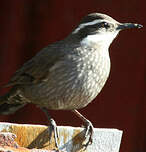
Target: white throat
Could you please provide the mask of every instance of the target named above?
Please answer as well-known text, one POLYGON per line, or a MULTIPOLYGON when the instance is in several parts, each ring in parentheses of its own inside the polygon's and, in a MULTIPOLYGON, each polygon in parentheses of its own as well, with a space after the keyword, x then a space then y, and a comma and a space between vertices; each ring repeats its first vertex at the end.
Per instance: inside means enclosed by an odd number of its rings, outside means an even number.
POLYGON ((89 35, 81 41, 81 44, 84 45, 89 45, 87 46, 95 44, 93 45, 96 45, 101 46, 107 48, 109 48, 110 45, 115 38, 119 32, 118 31, 113 33, 109 32, 103 33, 99 34, 101 33, 93 35, 89 35))

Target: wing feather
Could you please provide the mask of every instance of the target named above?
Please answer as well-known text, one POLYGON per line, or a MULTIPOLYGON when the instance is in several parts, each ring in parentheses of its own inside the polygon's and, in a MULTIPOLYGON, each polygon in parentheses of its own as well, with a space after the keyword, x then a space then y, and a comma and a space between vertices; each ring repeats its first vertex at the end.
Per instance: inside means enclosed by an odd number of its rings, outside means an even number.
POLYGON ((64 56, 64 55, 63 51, 57 50, 58 46, 57 48, 55 44, 55 48, 54 46, 47 47, 45 48, 37 54, 30 60, 25 63, 20 69, 16 71, 8 83, 5 87, 11 86, 19 84, 27 84, 38 83, 45 80, 49 75, 49 69, 59 60, 64 56))

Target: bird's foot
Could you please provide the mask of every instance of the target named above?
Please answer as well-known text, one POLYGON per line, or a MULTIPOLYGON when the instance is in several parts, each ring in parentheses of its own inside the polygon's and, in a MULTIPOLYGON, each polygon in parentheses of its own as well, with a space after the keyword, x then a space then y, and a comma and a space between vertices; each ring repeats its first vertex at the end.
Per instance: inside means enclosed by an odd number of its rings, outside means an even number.
POLYGON ((84 143, 85 148, 87 148, 87 146, 92 144, 93 140, 94 127, 93 127, 92 123, 88 120, 86 118, 85 125, 85 138, 87 141, 85 145, 84 143))
POLYGON ((91 145, 93 141, 93 138, 94 128, 91 122, 87 119, 80 113, 75 109, 76 110, 72 110, 72 112, 76 115, 84 122, 85 126, 85 133, 84 138, 85 136, 85 141, 87 141, 85 145, 84 143, 85 149, 86 149, 88 145, 91 145))
POLYGON ((58 132, 56 122, 55 122, 53 118, 52 120, 52 118, 49 114, 47 109, 45 108, 41 108, 44 113, 45 113, 47 117, 49 122, 50 122, 50 126, 49 137, 49 142, 51 140, 52 134, 54 131, 54 136, 55 144, 56 148, 59 148, 58 141, 59 135, 58 137, 58 132))
POLYGON ((53 131, 54 133, 54 135, 55 145, 58 149, 59 148, 58 141, 59 135, 58 137, 58 132, 56 122, 55 123, 54 119, 51 118, 50 121, 50 127, 51 125, 50 130, 51 128, 50 132, 50 136, 51 138, 53 131))

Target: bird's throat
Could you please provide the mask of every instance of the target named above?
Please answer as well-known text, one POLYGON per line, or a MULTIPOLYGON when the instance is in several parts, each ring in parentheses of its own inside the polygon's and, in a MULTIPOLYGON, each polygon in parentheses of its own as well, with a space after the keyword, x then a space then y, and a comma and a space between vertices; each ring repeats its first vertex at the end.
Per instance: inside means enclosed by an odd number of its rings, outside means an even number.
POLYGON ((119 33, 117 32, 113 33, 109 33, 103 34, 105 33, 99 34, 89 35, 83 39, 82 38, 81 44, 84 45, 91 46, 98 45, 98 48, 100 45, 100 47, 108 49, 110 45, 117 35, 119 33))

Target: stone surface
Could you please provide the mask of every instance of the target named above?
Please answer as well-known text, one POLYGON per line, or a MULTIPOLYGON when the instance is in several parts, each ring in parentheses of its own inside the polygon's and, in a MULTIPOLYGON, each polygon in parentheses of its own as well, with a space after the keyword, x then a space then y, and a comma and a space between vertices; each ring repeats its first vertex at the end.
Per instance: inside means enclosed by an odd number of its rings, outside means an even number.
MULTIPOLYGON (((83 150, 87 152, 118 152, 120 147, 121 139, 122 135, 122 131, 115 129, 99 129, 95 128, 94 131, 94 135, 93 144, 89 146, 85 150, 83 144, 85 143, 84 138, 84 129, 79 127, 59 126, 58 125, 59 138, 59 142, 58 140, 59 146, 59 150, 61 151, 74 152, 83 151, 83 150)), ((52 134, 51 138, 49 142, 49 129, 47 126, 39 125, 16 124, 0 122, 0 131, 3 132, 9 132, 14 134, 18 137, 15 140, 19 146, 31 149, 44 149, 44 152, 51 149, 55 149, 55 144, 54 139, 52 134)))

